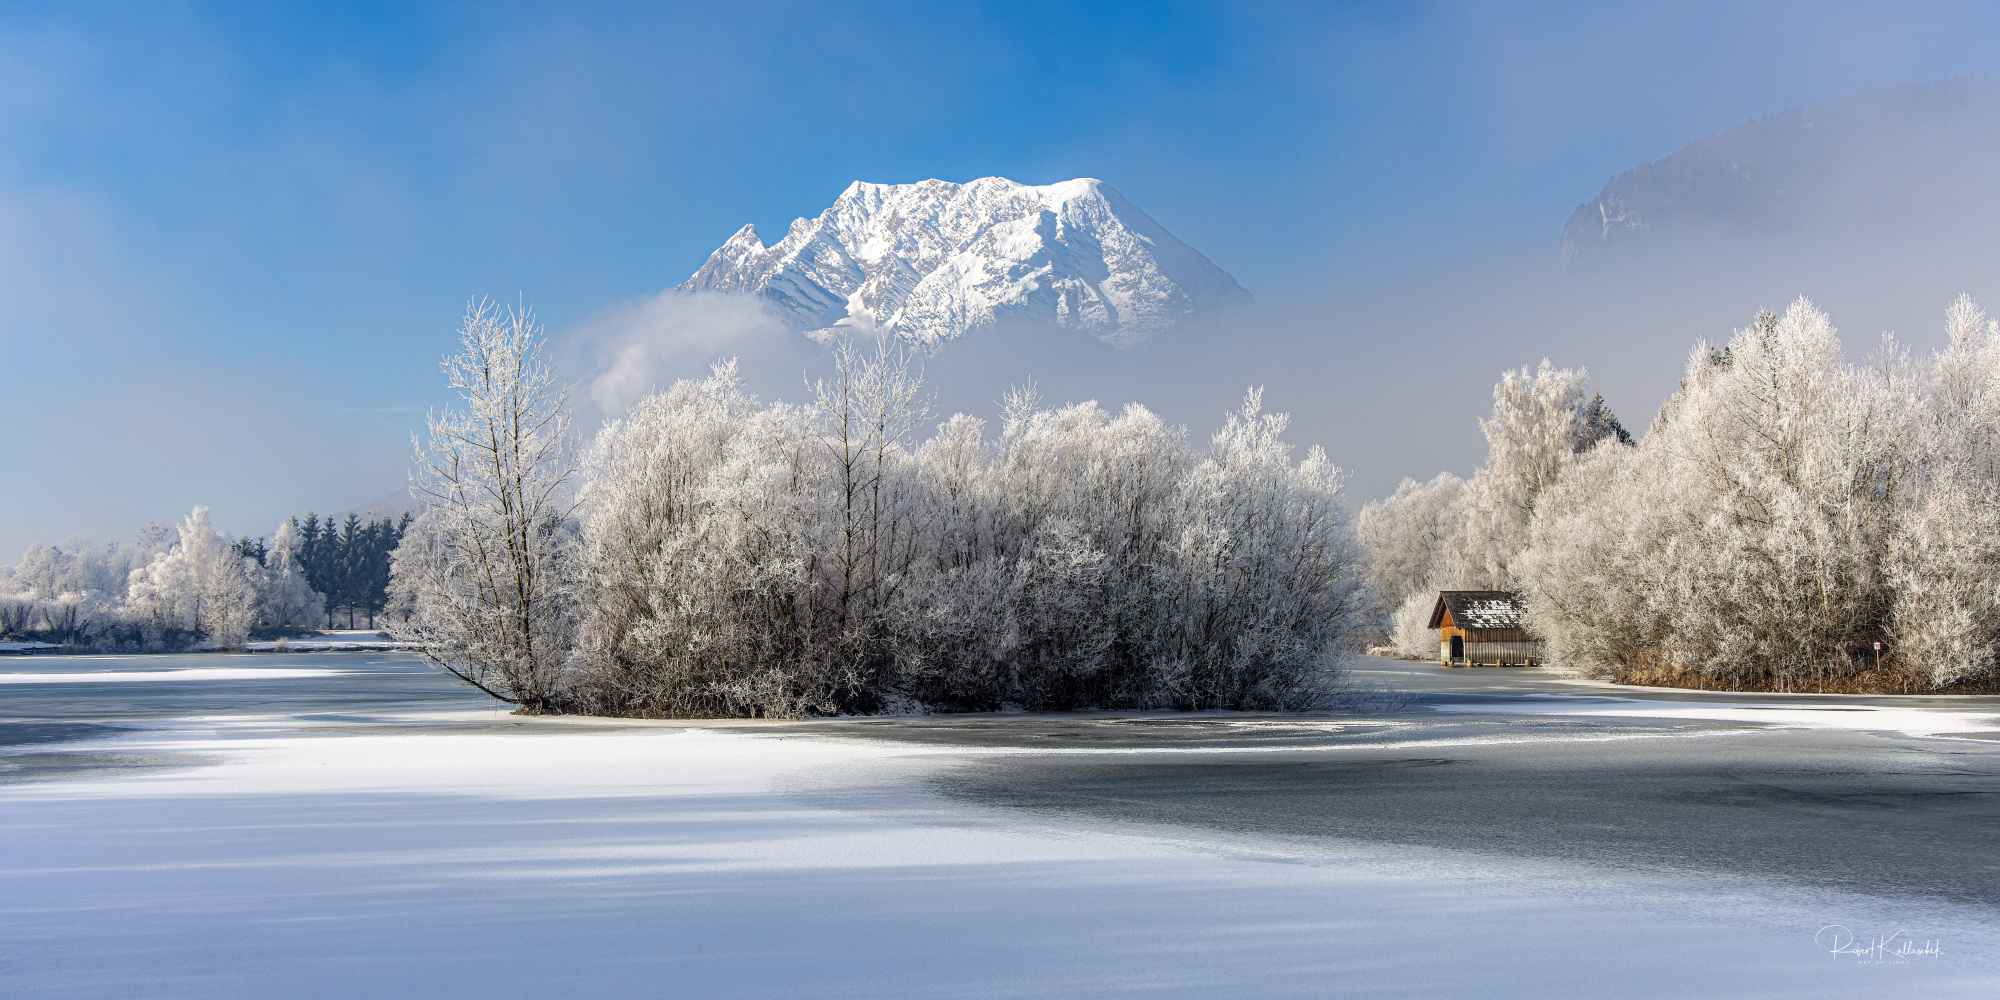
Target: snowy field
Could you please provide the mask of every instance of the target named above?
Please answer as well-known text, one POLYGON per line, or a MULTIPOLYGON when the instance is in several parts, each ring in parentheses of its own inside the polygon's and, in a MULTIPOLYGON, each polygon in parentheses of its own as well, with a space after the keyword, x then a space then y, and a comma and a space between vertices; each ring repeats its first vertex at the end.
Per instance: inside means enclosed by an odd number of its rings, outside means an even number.
MULTIPOLYGON (((0 993, 10 997, 826 997, 831 996, 1902 997, 2000 996, 2000 916, 1980 888, 1994 879, 1995 704, 1988 700, 1626 698, 1545 679, 1372 662, 1373 677, 1418 691, 1402 712, 1330 717, 996 716, 755 725, 646 723, 505 716, 402 655, 352 653, 284 656, 76 657, 0 663, 0 993), (1971 782, 1930 805, 1882 801, 1853 808, 1937 810, 1933 838, 1879 831, 1929 868, 1948 857, 1970 880, 1901 895, 1877 882, 1861 893, 1778 861, 1762 876, 1727 863, 1630 864, 1629 835, 1547 837, 1548 850, 1478 850, 1475 842, 1425 842, 1445 824, 1422 803, 1496 787, 1541 788, 1556 812, 1487 813, 1496 843, 1628 782, 1536 784, 1554 768, 1623 761, 1660 768, 1672 844, 1697 843, 1723 806, 1786 824, 1822 816, 1829 825, 1795 852, 1870 867, 1877 841, 1846 842, 1840 804, 1691 799, 1677 786, 1722 760, 1768 752, 1786 773, 1845 773, 1877 752, 1891 781, 1971 782), (1417 833, 1354 824, 1402 815, 1417 833), (1474 775, 1466 784, 1420 784, 1448 772, 1474 775)), ((1582 831, 1622 818, 1586 812, 1563 821, 1582 831)), ((1713 854, 1743 849, 1714 830, 1713 854)))

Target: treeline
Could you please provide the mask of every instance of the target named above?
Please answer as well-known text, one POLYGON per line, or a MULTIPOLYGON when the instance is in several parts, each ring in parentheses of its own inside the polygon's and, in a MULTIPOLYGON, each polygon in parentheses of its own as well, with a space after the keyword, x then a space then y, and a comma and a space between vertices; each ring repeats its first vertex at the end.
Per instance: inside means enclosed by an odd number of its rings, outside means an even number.
POLYGON ((197 507, 179 527, 156 525, 142 531, 131 547, 76 538, 62 547, 31 546, 19 566, 0 570, 0 635, 61 644, 74 650, 101 652, 161 652, 200 647, 235 648, 258 633, 280 635, 314 625, 323 614, 323 599, 309 587, 298 561, 299 535, 291 523, 282 524, 270 545, 258 544, 258 554, 248 555, 212 527, 205 507, 197 507))
POLYGON ((374 616, 385 607, 390 558, 410 519, 362 521, 352 513, 341 526, 310 515, 303 525, 295 517, 280 525, 271 539, 242 537, 233 543, 212 528, 206 508, 197 508, 180 526, 157 522, 139 531, 131 545, 78 537, 56 546, 31 546, 17 567, 0 567, 0 638, 56 643, 81 652, 158 652, 202 647, 235 648, 251 638, 277 638, 332 624, 333 613, 374 616))
POLYGON ((346 627, 355 628, 357 616, 366 616, 367 628, 375 628, 375 619, 387 606, 392 557, 413 517, 407 512, 397 519, 383 518, 364 521, 351 511, 337 527, 330 516, 323 522, 311 511, 303 523, 292 518, 300 537, 299 560, 308 581, 325 599, 328 628, 332 628, 334 615, 346 615, 346 627))
POLYGON ((1801 298, 1781 316, 1766 311, 1723 345, 1696 345, 1677 391, 1636 446, 1589 432, 1582 373, 1550 369, 1510 374, 1497 389, 1488 460, 1468 483, 1446 474, 1424 485, 1407 480, 1394 497, 1366 508, 1359 521, 1375 582, 1396 611, 1398 641, 1415 655, 1436 655, 1436 638, 1419 620, 1439 588, 1519 590, 1554 665, 1583 674, 1634 682, 1740 689, 1888 691, 1971 690, 1994 686, 2000 642, 2000 327, 1963 296, 1948 309, 1945 348, 1921 357, 1889 338, 1864 364, 1849 364, 1829 317, 1801 298))
POLYGON ((1143 707, 1281 709, 1317 704, 1366 615, 1368 591, 1342 499, 1342 476, 1316 448, 1299 462, 1281 438, 1286 418, 1262 412, 1257 392, 1202 447, 1137 404, 1112 414, 1091 403, 1052 407, 1016 392, 993 435, 981 419, 957 414, 919 440, 927 404, 906 356, 840 349, 835 377, 817 385, 809 405, 763 404, 744 393, 733 362, 641 401, 575 458, 567 450, 562 399, 539 360, 539 335, 527 317, 476 309, 462 331, 466 350, 447 364, 468 408, 434 420, 423 491, 429 505, 396 555, 392 593, 410 615, 392 628, 460 677, 525 708, 645 716, 788 716, 889 711, 1143 707))

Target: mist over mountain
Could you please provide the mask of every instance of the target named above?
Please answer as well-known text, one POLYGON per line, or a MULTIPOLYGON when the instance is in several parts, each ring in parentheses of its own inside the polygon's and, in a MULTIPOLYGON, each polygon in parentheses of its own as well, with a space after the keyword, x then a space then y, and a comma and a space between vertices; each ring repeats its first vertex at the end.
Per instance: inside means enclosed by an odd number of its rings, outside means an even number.
POLYGON ((1874 245, 1979 238, 2000 216, 1993 193, 1995 155, 2000 155, 2000 78, 1953 78, 1930 85, 1900 85, 1868 89, 1832 103, 1765 116, 1689 144, 1669 156, 1634 167, 1609 181, 1595 199, 1578 206, 1563 230, 1560 255, 1569 260, 1600 258, 1636 246, 1672 241, 1813 236, 1863 240, 1874 245))
POLYGON ((1044 325, 1086 333, 1108 344, 1127 348, 1155 338, 1192 319, 1248 304, 1251 296, 1231 276, 1098 179, 1081 178, 1038 187, 990 176, 962 184, 931 180, 910 184, 853 183, 819 217, 795 219, 782 239, 767 247, 753 225, 746 225, 719 248, 678 290, 687 293, 750 293, 797 330, 821 340, 843 331, 887 333, 928 349, 1004 324, 1044 325))

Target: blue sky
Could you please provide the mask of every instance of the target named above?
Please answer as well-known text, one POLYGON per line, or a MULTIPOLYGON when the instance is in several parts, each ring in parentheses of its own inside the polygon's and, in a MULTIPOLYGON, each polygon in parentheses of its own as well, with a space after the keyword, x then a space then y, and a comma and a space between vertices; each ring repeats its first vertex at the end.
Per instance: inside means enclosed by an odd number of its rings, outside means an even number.
MULTIPOLYGON (((1103 178, 1234 275, 1272 310, 1320 308, 1370 288, 1397 287, 1416 299, 1454 294, 1453 276, 1486 261, 1551 254, 1567 214, 1615 173, 1756 115, 1828 101, 1866 86, 2000 72, 2000 15, 1976 5, 1571 5, 1234 4, 269 5, 6 5, 0 21, 0 420, 10 433, 0 468, 0 557, 77 532, 106 535, 210 503, 225 530, 265 533, 282 514, 363 503, 399 486, 421 410, 442 401, 435 365, 468 298, 525 296, 557 336, 596 313, 677 283, 744 221, 774 235, 793 217, 818 213, 849 181, 1103 178)), ((1455 415, 1458 438, 1387 459, 1330 430, 1320 435, 1368 494, 1397 477, 1476 461, 1477 428, 1455 415)), ((1422 350, 1420 335, 1376 331, 1422 350)))

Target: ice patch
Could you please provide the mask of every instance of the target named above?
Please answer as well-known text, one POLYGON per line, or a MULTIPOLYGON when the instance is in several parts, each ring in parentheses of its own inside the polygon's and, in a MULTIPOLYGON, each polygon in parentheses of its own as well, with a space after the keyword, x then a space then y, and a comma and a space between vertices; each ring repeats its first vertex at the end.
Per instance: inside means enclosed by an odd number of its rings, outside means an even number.
POLYGON ((1829 705, 1796 706, 1721 702, 1691 702, 1555 695, 1531 695, 1514 699, 1465 704, 1431 705, 1436 712, 1459 714, 1549 715, 1613 718, 1649 718, 1747 723, 1876 732, 1896 732, 1911 736, 1928 737, 1993 727, 2000 718, 2000 709, 1970 710, 1954 707, 1918 705, 1829 705))
POLYGON ((319 668, 190 668, 153 671, 118 671, 59 673, 0 673, 0 684, 55 684, 266 680, 309 679, 343 675, 354 671, 319 668))

